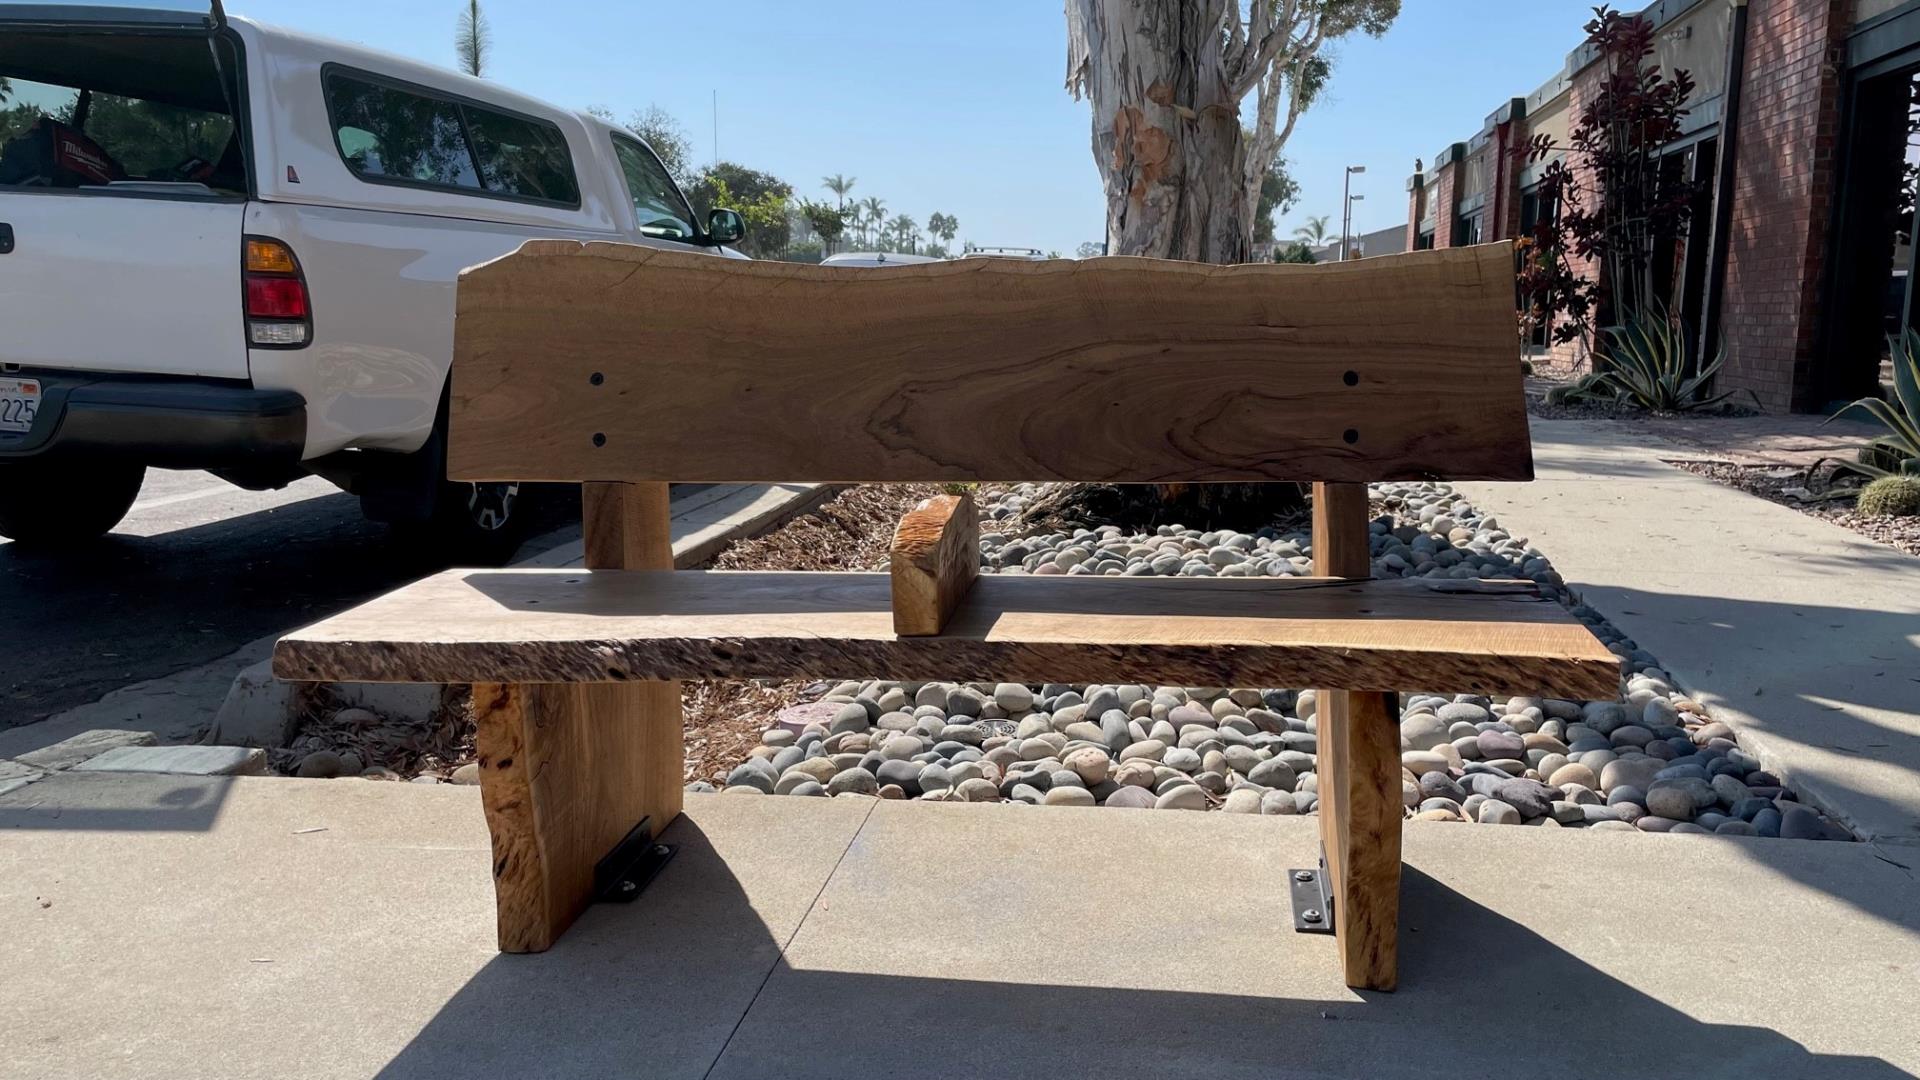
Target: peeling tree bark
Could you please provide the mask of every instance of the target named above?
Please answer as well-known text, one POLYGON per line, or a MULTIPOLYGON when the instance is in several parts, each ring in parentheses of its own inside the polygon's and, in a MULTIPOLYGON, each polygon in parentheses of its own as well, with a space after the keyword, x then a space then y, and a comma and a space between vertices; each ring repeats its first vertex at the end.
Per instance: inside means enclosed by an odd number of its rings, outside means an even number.
POLYGON ((1247 152, 1239 119, 1239 97, 1229 77, 1226 52, 1233 44, 1224 32, 1220 6, 1193 0, 1067 0, 1070 87, 1084 92, 1091 102, 1093 152, 1102 173, 1108 207, 1108 250, 1113 254, 1221 263, 1241 263, 1248 258, 1254 200, 1249 196, 1247 152))

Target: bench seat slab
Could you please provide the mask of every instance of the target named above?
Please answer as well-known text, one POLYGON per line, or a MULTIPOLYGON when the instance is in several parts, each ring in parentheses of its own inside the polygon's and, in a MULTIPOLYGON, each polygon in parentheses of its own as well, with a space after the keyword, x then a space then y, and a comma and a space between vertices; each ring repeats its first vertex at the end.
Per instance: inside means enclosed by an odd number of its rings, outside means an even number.
POLYGON ((888 575, 882 573, 511 570, 448 570, 287 636, 276 647, 274 673, 291 680, 414 682, 616 682, 653 679, 766 678, 880 675, 907 680, 977 676, 1025 682, 1150 682, 1183 685, 1317 686, 1370 691, 1413 690, 1609 699, 1618 691, 1619 660, 1565 609, 1524 582, 982 576, 939 636, 901 637, 894 632, 888 575))

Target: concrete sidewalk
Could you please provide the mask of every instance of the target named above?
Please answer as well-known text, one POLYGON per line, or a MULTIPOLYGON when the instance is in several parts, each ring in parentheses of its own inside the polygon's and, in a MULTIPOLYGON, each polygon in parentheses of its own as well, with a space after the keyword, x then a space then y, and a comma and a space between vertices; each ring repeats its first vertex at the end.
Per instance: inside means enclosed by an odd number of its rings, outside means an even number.
POLYGON ((1920 1031, 1912 1017, 1920 969, 1920 886, 1865 844, 1409 824, 1399 992, 1360 995, 1342 986, 1332 939, 1290 932, 1285 869, 1312 864, 1319 840, 1311 818, 695 795, 669 834, 682 851, 634 905, 595 907, 546 955, 495 954, 488 844, 477 789, 342 781, 67 774, 0 798, 0 1078, 514 1077, 781 1078, 1341 1077, 1894 1078, 1920 1071, 1920 1031))
POLYGON ((1666 465, 1660 458, 1689 456, 1676 449, 1624 443, 1621 429, 1607 422, 1534 420, 1533 433, 1537 480, 1526 484, 1467 483, 1455 485, 1464 497, 1540 548, 1582 597, 1659 659, 1685 689, 1740 732, 1740 741, 1801 793, 1869 840, 1890 845, 1920 845, 1920 561, 1817 519, 1666 465))

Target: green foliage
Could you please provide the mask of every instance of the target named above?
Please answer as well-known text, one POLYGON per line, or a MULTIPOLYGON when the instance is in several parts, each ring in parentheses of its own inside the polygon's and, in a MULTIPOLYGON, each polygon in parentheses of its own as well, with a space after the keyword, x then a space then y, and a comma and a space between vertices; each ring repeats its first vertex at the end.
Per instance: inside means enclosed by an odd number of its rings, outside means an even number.
POLYGON ((1886 473, 1897 473, 1902 471, 1903 463, 1910 459, 1902 450, 1902 443, 1891 437, 1884 436, 1871 439, 1867 444, 1859 448, 1856 457, 1858 463, 1869 466, 1886 473))
POLYGON ((1920 516, 1920 476, 1884 476, 1867 484, 1858 495, 1856 507, 1859 513, 1872 517, 1903 517, 1920 516))
POLYGON ((1726 360, 1724 344, 1718 346, 1711 360, 1694 366, 1692 337, 1682 320, 1670 315, 1664 307, 1653 303, 1621 324, 1604 328, 1611 364, 1606 370, 1586 375, 1547 400, 1556 404, 1579 398, 1612 399, 1657 412, 1687 412, 1720 405, 1733 395, 1734 390, 1708 397, 1702 391, 1726 360))
POLYGON ((951 242, 957 232, 959 225, 956 217, 936 211, 929 216, 926 227, 928 234, 944 242, 951 242))
POLYGON ((1318 260, 1306 243, 1295 241, 1284 248, 1276 251, 1274 261, 1280 263, 1313 264, 1318 260))
POLYGON ((1862 461, 1843 465, 1849 470, 1871 476, 1885 476, 1897 472, 1920 475, 1920 333, 1909 327, 1899 339, 1889 337, 1894 379, 1894 400, 1890 402, 1874 398, 1862 398, 1839 410, 1828 422, 1856 411, 1887 428, 1888 435, 1875 439, 1871 445, 1879 449, 1878 457, 1898 461, 1898 468, 1882 467, 1865 461, 1867 454, 1862 454, 1862 461))
POLYGON ((793 188, 769 174, 722 161, 712 166, 696 180, 688 194, 698 215, 703 219, 716 207, 730 208, 740 213, 747 224, 747 234, 741 243, 741 249, 754 258, 778 258, 787 250, 791 234, 788 213, 793 188))
POLYGON ((482 76, 491 46, 490 28, 480 6, 479 0, 469 0, 460 15, 457 26, 455 44, 460 70, 476 77, 482 76))
POLYGON ((779 261, 787 262, 816 264, 822 262, 826 254, 820 242, 806 241, 801 243, 791 244, 779 257, 779 261))
POLYGON ((796 205, 814 233, 819 236, 826 246, 831 247, 845 231, 847 214, 841 208, 812 200, 802 199, 796 205))
POLYGON ((1388 30, 1401 11, 1401 0, 1318 0, 1323 11, 1322 31, 1329 40, 1357 31, 1378 38, 1388 30))

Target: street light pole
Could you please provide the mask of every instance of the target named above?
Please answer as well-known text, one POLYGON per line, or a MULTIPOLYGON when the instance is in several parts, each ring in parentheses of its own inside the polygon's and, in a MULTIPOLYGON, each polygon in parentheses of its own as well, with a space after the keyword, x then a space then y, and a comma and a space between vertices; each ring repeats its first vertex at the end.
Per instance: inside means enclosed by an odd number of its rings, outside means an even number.
POLYGON ((1353 196, 1350 191, 1351 176, 1355 174, 1364 174, 1365 165, 1348 165, 1343 176, 1343 210, 1342 233, 1340 247, 1340 262, 1347 261, 1349 254, 1349 241, 1352 203, 1358 198, 1363 200, 1364 196, 1353 196))

